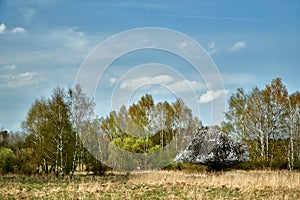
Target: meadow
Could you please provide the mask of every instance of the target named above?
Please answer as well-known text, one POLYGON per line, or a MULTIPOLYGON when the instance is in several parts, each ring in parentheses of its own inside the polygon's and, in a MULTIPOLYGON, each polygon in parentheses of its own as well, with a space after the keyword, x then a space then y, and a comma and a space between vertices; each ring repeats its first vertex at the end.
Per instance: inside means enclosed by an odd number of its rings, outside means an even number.
POLYGON ((76 175, 71 182, 67 177, 65 180, 57 179, 53 176, 30 176, 10 175, 0 176, 0 199, 300 199, 300 172, 294 171, 269 171, 231 171, 215 173, 191 173, 179 171, 158 171, 122 173, 123 172, 109 172, 103 176, 81 175, 76 175))

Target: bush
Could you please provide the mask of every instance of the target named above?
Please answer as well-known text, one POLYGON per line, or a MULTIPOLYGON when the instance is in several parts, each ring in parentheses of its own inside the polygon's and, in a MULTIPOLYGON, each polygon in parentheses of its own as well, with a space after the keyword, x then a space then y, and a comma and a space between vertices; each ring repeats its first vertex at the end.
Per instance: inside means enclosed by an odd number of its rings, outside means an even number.
POLYGON ((12 172, 14 171, 14 167, 16 163, 16 157, 14 153, 11 149, 7 148, 0 148, 0 171, 2 174, 12 172))
POLYGON ((274 170, 281 169, 288 169, 288 162, 287 160, 277 159, 272 159, 270 163, 270 168, 274 170))
POLYGON ((239 163, 231 167, 235 169, 248 170, 257 170, 266 169, 277 170, 288 169, 288 162, 285 160, 276 159, 272 159, 269 163, 266 161, 262 161, 264 160, 256 159, 258 160, 253 160, 248 162, 240 163, 239 163))
POLYGON ((294 169, 299 170, 300 170, 300 161, 296 161, 295 163, 294 161, 294 169))
POLYGON ((86 171, 91 172, 93 172, 94 175, 104 175, 106 171, 110 170, 110 168, 103 164, 99 161, 96 159, 92 157, 91 156, 90 160, 86 166, 86 171))
POLYGON ((30 148, 23 148, 22 150, 21 148, 18 154, 19 159, 18 162, 18 167, 19 173, 21 173, 25 174, 30 175, 37 172, 36 169, 36 165, 34 161, 34 151, 30 148))
POLYGON ((170 170, 179 171, 194 172, 202 173, 207 171, 208 167, 200 164, 190 163, 174 162, 163 168, 163 170, 170 170))
POLYGON ((250 170, 260 170, 267 169, 271 168, 269 167, 267 162, 263 160, 259 159, 255 159, 257 160, 250 160, 252 161, 238 163, 232 166, 233 169, 250 170))

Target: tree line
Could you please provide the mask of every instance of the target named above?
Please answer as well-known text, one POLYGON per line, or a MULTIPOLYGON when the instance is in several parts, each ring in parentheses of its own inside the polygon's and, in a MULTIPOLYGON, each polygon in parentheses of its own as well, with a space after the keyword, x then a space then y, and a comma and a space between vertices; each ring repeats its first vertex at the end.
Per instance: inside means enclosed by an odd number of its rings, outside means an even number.
POLYGON ((23 134, 8 134, 5 130, 0 133, 0 172, 45 173, 53 173, 58 177, 73 176, 76 171, 82 171, 86 170, 101 174, 110 167, 117 169, 133 170, 138 169, 152 169, 158 166, 164 166, 170 163, 194 163, 208 166, 211 170, 221 170, 226 168, 237 167, 248 169, 263 168, 267 167, 293 169, 300 169, 300 93, 296 92, 289 95, 286 88, 280 78, 276 78, 263 89, 255 88, 247 93, 241 87, 230 97, 228 110, 225 114, 226 120, 219 126, 208 127, 203 125, 199 119, 193 116, 192 111, 180 98, 171 103, 165 101, 156 103, 151 95, 147 94, 141 97, 139 101, 127 107, 123 106, 117 111, 112 111, 105 117, 96 117, 94 112, 95 104, 93 100, 87 97, 79 85, 67 90, 58 87, 54 89, 50 98, 41 97, 33 103, 27 114, 26 120, 22 124, 23 134))
POLYGON ((266 85, 264 89, 254 88, 249 92, 245 92, 241 87, 229 98, 229 108, 226 114, 226 120, 222 125, 224 131, 244 141, 249 148, 250 159, 255 165, 263 167, 288 168, 289 169, 300 168, 300 95, 299 91, 289 94, 285 86, 280 78, 275 78, 270 84, 266 85))
MULTIPOLYGON (((131 105, 128 109, 123 105, 119 111, 111 111, 107 117, 95 117, 94 109, 95 105, 94 101, 88 98, 78 84, 74 89, 65 90, 59 87, 55 88, 50 98, 43 97, 36 100, 32 105, 27 114, 27 118, 22 124, 25 137, 23 138, 21 147, 22 151, 26 151, 26 156, 21 156, 28 159, 20 167, 16 167, 17 163, 10 171, 30 173, 53 173, 58 177, 68 175, 72 177, 75 171, 90 170, 101 173, 108 168, 103 163, 114 168, 130 170, 137 169, 149 169, 153 168, 153 162, 150 158, 157 159, 152 153, 160 150, 170 151, 169 143, 174 140, 174 148, 170 153, 173 154, 182 150, 186 136, 192 134, 193 130, 201 126, 201 122, 197 117, 193 117, 191 109, 186 106, 182 99, 177 99, 173 104, 166 101, 155 103, 151 95, 145 95, 136 103, 131 105), (126 159, 122 159, 122 153, 119 149, 139 155, 137 158, 126 159)), ((164 156, 155 161, 167 164, 173 160, 165 160, 164 156)), ((19 154, 19 151, 11 151, 12 155, 19 154)), ((6 146, 0 146, 3 148, 10 149, 6 146)), ((176 155, 169 155, 171 159, 176 155)))

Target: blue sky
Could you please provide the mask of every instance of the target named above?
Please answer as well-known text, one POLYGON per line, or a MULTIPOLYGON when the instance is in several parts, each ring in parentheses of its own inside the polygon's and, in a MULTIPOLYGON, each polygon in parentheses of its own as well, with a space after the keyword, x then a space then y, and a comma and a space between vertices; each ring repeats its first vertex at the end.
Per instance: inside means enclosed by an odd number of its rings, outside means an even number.
MULTIPOLYGON (((158 74, 139 73, 140 78, 127 76, 128 80, 122 79, 123 75, 136 66, 146 63, 161 63, 170 67, 180 73, 194 90, 199 108, 200 118, 204 123, 209 124, 210 102, 217 100, 221 93, 226 94, 228 98, 236 88, 241 87, 248 91, 255 86, 263 87, 276 77, 281 77, 286 85, 290 93, 299 90, 300 58, 300 1, 287 1, 265 0, 243 1, 181 1, 86 1, 30 0, 26 1, 18 0, 0 0, 0 126, 6 129, 14 131, 21 130, 20 123, 26 118, 26 114, 34 100, 43 96, 48 97, 55 86, 68 87, 72 86, 79 68, 83 61, 98 44, 113 35, 130 29, 146 27, 160 27, 174 30, 183 33, 197 41, 208 53, 215 63, 222 76, 225 86, 224 91, 210 91, 211 99, 207 101, 208 88, 203 87, 203 80, 194 73, 191 66, 183 60, 166 52, 146 50, 139 52, 134 52, 124 56, 113 63, 102 80, 102 85, 98 87, 95 96, 97 104, 97 115, 102 116, 107 114, 110 110, 108 104, 112 92, 119 88, 129 88, 132 83, 139 85, 139 81, 156 80, 164 81, 168 84, 173 84, 173 88, 183 95, 184 86, 173 81, 169 77, 158 74)), ((138 89, 130 96, 130 102, 136 101, 142 93, 152 91, 155 100, 171 100, 175 98, 167 89, 159 86, 150 88, 145 86, 138 89)))

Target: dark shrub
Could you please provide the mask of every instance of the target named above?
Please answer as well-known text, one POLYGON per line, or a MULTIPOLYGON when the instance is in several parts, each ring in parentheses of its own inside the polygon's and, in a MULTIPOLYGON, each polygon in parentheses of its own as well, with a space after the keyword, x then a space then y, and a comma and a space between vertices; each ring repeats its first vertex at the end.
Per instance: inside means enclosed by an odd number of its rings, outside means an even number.
POLYGON ((13 172, 16 162, 16 157, 14 153, 11 149, 7 148, 0 148, 0 172, 2 173, 6 173, 13 172))

